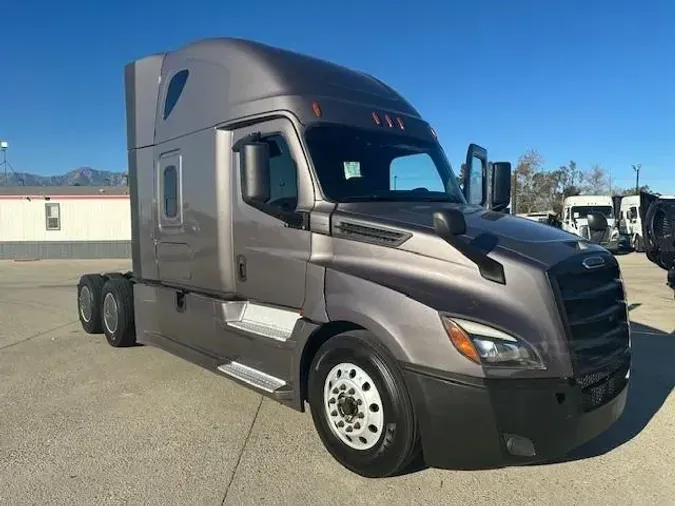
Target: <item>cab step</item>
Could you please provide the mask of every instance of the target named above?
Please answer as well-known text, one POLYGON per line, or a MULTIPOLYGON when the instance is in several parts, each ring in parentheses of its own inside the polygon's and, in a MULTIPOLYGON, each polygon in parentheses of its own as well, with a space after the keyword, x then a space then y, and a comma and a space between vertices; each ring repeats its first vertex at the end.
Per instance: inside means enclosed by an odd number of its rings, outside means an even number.
MULTIPOLYGON (((241 330, 249 333, 283 342, 287 341, 291 336, 296 323, 301 317, 298 311, 294 311, 267 306, 250 302, 244 302, 245 305, 236 317, 227 319, 227 325, 232 328, 241 330)), ((233 314, 239 312, 229 311, 233 314)))
POLYGON ((286 385, 285 381, 243 364, 233 361, 218 366, 217 369, 224 374, 231 377, 239 380, 247 384, 256 388, 272 394, 284 389, 286 385))

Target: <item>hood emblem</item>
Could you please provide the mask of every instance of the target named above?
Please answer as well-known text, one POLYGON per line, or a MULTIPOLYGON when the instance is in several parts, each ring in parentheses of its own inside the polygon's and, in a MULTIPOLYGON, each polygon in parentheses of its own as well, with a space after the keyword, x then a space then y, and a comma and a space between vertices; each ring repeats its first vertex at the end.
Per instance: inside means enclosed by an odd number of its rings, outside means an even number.
POLYGON ((602 257, 596 256, 586 257, 582 262, 582 264, 586 269, 591 270, 603 267, 605 265, 605 261, 602 257))

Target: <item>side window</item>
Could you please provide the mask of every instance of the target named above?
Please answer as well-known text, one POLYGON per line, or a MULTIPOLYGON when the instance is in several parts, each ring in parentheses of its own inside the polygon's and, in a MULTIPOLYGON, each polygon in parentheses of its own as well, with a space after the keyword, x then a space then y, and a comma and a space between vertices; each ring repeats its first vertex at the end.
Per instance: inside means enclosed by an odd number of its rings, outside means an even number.
POLYGON ((270 198, 267 203, 269 206, 278 208, 284 211, 292 211, 297 207, 298 195, 297 168, 289 147, 285 139, 280 135, 275 135, 264 138, 270 147, 270 198))
POLYGON ((395 190, 411 190, 419 188, 424 188, 430 191, 445 192, 444 184, 436 168, 435 164, 429 155, 425 153, 418 153, 395 158, 390 165, 390 189, 395 190))
POLYGON ((176 218, 178 214, 178 173, 175 165, 167 165, 163 171, 163 211, 165 216, 170 219, 176 218))
POLYGON ((46 226, 46 230, 50 231, 61 230, 60 213, 60 203, 45 203, 46 226))
POLYGON ((167 89, 163 113, 163 119, 166 120, 169 116, 176 104, 185 86, 190 72, 186 69, 178 72, 172 77, 167 89))

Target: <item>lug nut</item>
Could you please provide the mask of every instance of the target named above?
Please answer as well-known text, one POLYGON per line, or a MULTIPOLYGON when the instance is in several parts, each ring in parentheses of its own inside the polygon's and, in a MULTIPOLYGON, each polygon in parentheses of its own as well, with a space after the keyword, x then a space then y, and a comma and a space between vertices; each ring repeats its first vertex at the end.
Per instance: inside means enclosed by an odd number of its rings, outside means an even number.
POLYGON ((338 427, 344 427, 344 423, 342 420, 338 422, 338 427))
POLYGON ((337 394, 339 393, 339 390, 336 388, 335 387, 332 391, 332 393, 337 394))
POLYGON ((359 417, 357 418, 363 419, 365 416, 363 412, 359 412, 357 416, 359 417))
POLYGON ((358 430, 359 429, 361 428, 360 423, 356 422, 354 425, 354 429, 358 430))
POLYGON ((343 391, 347 388, 346 387, 343 383, 342 385, 340 385, 339 389, 343 391))
POLYGON ((358 399, 357 402, 358 405, 362 405, 363 403, 364 402, 360 399, 358 399))
POLYGON ((335 398, 330 398, 328 402, 330 403, 328 404, 335 404, 336 400, 335 398))
POLYGON ((346 432, 351 433, 353 430, 352 426, 349 426, 346 428, 346 432))
POLYGON ((338 415, 337 411, 333 410, 335 411, 333 411, 329 414, 332 414, 330 415, 334 417, 338 415))
POLYGON ((350 388, 348 392, 349 395, 354 395, 355 393, 355 392, 354 388, 350 388))

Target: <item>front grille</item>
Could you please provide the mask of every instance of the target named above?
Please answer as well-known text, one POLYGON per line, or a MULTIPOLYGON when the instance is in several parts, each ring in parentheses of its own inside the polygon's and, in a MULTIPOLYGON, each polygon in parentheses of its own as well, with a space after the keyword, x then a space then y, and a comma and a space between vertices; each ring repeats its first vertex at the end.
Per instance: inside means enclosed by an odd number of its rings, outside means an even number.
POLYGON ((548 272, 567 333, 576 382, 581 386, 585 396, 584 405, 591 410, 611 400, 622 389, 621 380, 610 379, 616 376, 623 378, 630 363, 630 350, 629 346, 630 332, 625 294, 616 260, 611 254, 594 252, 573 257, 555 266, 548 272), (605 262, 602 266, 598 258, 605 262), (583 266, 585 261, 590 268, 583 266))
POLYGON ((623 389, 626 385, 628 380, 627 376, 630 366, 629 362, 627 361, 611 372, 607 373, 597 372, 578 377, 576 382, 582 388, 582 407, 585 412, 591 411, 605 404, 615 398, 623 389))

